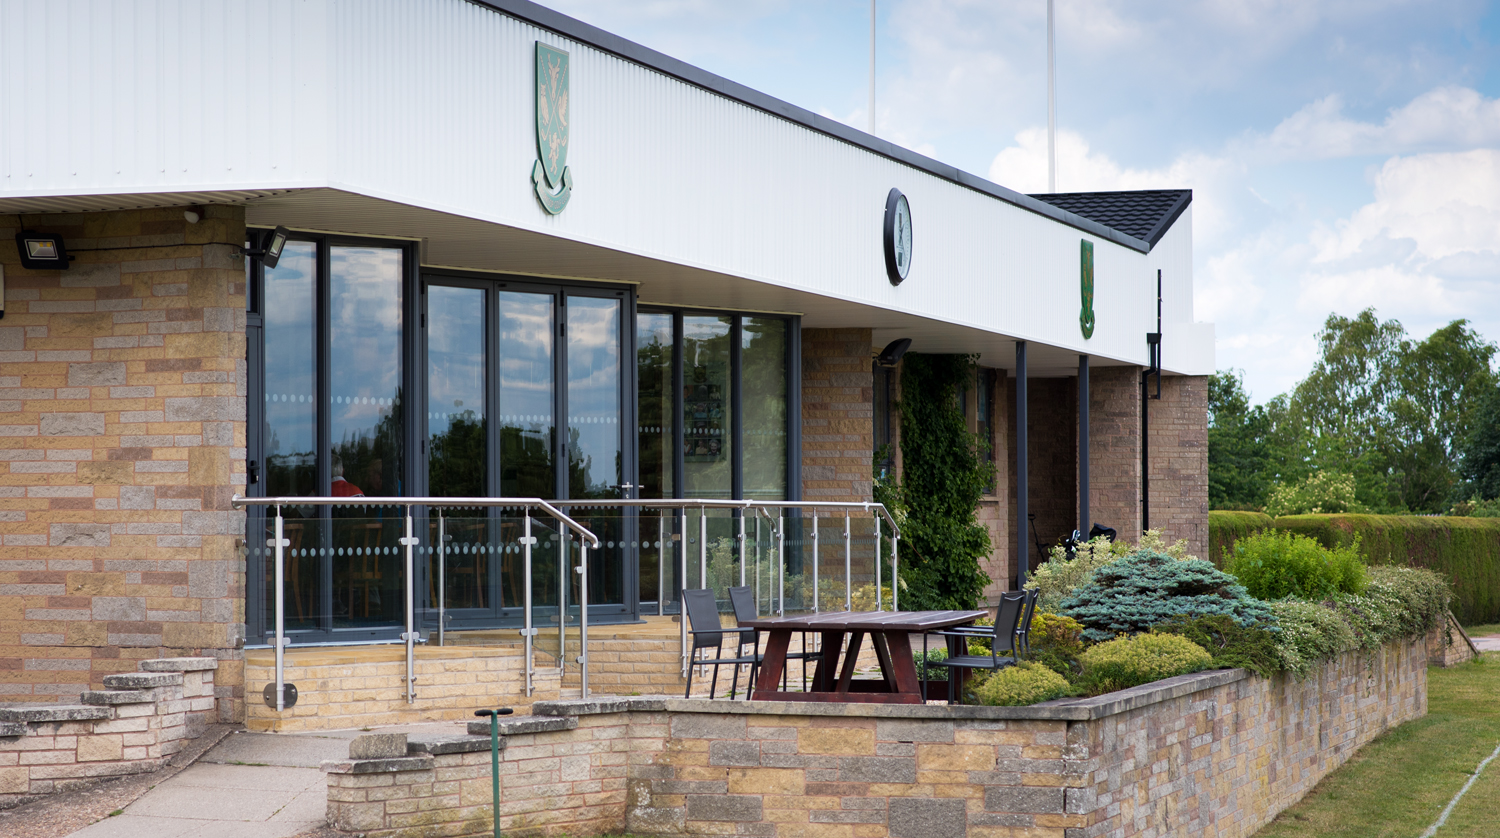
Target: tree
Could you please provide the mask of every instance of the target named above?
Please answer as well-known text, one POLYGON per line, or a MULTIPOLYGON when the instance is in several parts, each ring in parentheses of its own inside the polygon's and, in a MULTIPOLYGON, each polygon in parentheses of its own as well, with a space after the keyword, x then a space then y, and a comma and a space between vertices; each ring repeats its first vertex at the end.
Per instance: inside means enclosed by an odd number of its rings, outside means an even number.
POLYGON ((1210 376, 1208 391, 1209 504, 1214 509, 1258 508, 1262 505, 1272 482, 1273 465, 1270 454, 1270 421, 1263 407, 1252 407, 1243 386, 1243 372, 1234 370, 1225 370, 1210 376))
POLYGON ((1492 384, 1486 392, 1476 398, 1473 408, 1474 418, 1465 437, 1460 456, 1460 473, 1465 480, 1456 488, 1454 501, 1467 500, 1476 496, 1486 500, 1500 498, 1500 385, 1492 384))

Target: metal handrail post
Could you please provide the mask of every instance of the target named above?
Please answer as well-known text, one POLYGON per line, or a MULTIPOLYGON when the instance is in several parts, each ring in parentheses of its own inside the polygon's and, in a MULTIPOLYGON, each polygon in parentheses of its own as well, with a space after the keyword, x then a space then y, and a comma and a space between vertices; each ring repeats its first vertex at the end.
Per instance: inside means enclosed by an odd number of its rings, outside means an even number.
POLYGON ((580 592, 579 598, 580 606, 580 654, 575 661, 580 665, 581 686, 581 697, 585 699, 589 697, 588 674, 588 619, 587 615, 588 599, 588 546, 586 540, 580 539, 580 564, 576 570, 579 576, 580 592))
POLYGON ((707 574, 707 531, 706 508, 700 507, 699 547, 700 569, 700 584, 703 589, 709 589, 707 574))
POLYGON ((414 622, 414 550, 418 540, 414 534, 414 525, 410 504, 405 509, 405 536, 398 541, 405 547, 405 602, 406 630, 402 637, 405 643, 406 669, 406 700, 409 705, 415 702, 414 648, 417 637, 414 622))
POLYGON ((281 511, 281 506, 277 504, 274 528, 274 536, 269 545, 274 547, 275 552, 274 565, 274 577, 275 593, 274 597, 275 649, 275 674, 276 710, 279 714, 285 710, 284 699, 285 684, 284 675, 284 650, 287 639, 285 635, 284 620, 284 548, 290 545, 290 540, 284 537, 283 527, 284 521, 281 511))
POLYGON ((666 514, 659 515, 658 546, 658 616, 665 616, 665 578, 666 552, 669 548, 670 540, 667 536, 666 514))
POLYGON ((746 545, 745 516, 742 510, 739 515, 739 522, 738 529, 740 578, 739 583, 741 587, 745 586, 747 569, 746 564, 746 545))
POLYGON ((846 597, 846 611, 852 611, 852 530, 850 514, 846 511, 845 518, 844 539, 845 543, 846 597))
POLYGON ((883 611, 882 568, 882 538, 880 520, 879 516, 875 516, 873 520, 874 532, 875 589, 877 601, 877 611, 883 611))
POLYGON ((534 646, 533 639, 538 632, 533 623, 533 614, 532 549, 537 540, 532 534, 532 520, 528 510, 524 516, 522 544, 523 552, 523 582, 524 586, 523 597, 524 608, 522 633, 524 641, 526 676, 526 693, 529 698, 534 692, 534 646))
POLYGON ((778 510, 778 515, 776 529, 778 555, 778 616, 784 616, 785 594, 785 577, 786 559, 784 537, 784 525, 783 510, 778 510))
POLYGON ((438 646, 445 646, 445 580, 446 548, 445 521, 441 509, 438 509, 438 515, 438 646))
POLYGON ((761 546, 762 530, 762 523, 761 518, 758 513, 755 517, 756 522, 755 533, 755 546, 754 550, 755 560, 755 604, 757 618, 760 614, 760 607, 762 599, 761 592, 761 562, 762 550, 761 546))
POLYGON ((899 575, 899 535, 893 535, 892 539, 893 581, 893 611, 899 611, 898 598, 900 584, 899 575))
POLYGON ((559 636, 558 667, 560 676, 565 673, 565 643, 566 637, 565 630, 568 593, 570 586, 567 574, 569 563, 567 545, 569 537, 565 532, 559 532, 559 552, 558 556, 559 576, 559 611, 558 620, 559 636))
POLYGON ((679 609, 681 677, 687 678, 689 667, 688 624, 685 608, 685 593, 687 582, 687 556, 686 533, 687 529, 686 508, 681 507, 677 516, 678 546, 676 551, 679 567, 679 609))
POLYGON ((819 537, 818 520, 815 510, 812 516, 812 531, 811 535, 813 566, 812 576, 813 580, 813 613, 820 613, 819 566, 819 537))

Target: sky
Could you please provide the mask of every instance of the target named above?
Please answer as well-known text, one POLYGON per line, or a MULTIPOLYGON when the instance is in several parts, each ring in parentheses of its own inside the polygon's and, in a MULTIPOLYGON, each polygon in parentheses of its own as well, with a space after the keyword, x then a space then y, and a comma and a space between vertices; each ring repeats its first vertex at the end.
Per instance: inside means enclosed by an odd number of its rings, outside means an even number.
MULTIPOLYGON (((1381 319, 1398 319, 1415 339, 1462 317, 1490 342, 1500 338, 1500 2, 1371 0, 1056 0, 1058 191, 1193 188, 1195 319, 1216 323, 1218 369, 1241 369, 1253 402, 1263 402, 1294 387, 1317 359, 1315 335, 1331 312, 1350 317, 1371 306, 1381 319)), ((1047 191, 1046 0, 877 0, 876 133, 881 137, 1024 193, 1047 191)), ((704 69, 867 131, 870 3, 866 0, 543 0, 543 4, 704 69)))

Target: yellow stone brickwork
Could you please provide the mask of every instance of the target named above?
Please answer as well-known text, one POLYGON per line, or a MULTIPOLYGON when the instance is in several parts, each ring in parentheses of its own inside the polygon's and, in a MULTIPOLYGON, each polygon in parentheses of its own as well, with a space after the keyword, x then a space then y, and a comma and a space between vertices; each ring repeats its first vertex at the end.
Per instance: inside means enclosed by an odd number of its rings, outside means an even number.
MULTIPOLYGON (((1074 702, 1056 718, 1037 718, 1036 708, 899 707, 757 703, 671 699, 605 699, 537 706, 539 717, 512 723, 576 727, 508 736, 502 753, 500 819, 506 835, 588 835, 614 833, 781 838, 1060 838, 1182 835, 1240 838, 1254 833, 1379 733, 1426 713, 1426 641, 1392 644, 1375 654, 1346 654, 1306 681, 1261 678, 1240 671, 1201 673, 1119 694, 1074 702)), ((329 776, 329 817, 334 826, 372 836, 483 835, 492 830, 488 752, 431 754, 420 759, 340 764, 329 776)))
POLYGON ((24 216, 25 228, 63 236, 74 261, 67 271, 27 271, 11 243, 22 225, 20 216, 0 214, 0 261, 6 284, 5 317, 0 322, 0 701, 66 701, 113 673, 134 671, 138 660, 165 655, 206 655, 221 659, 216 688, 223 718, 237 718, 244 693, 239 654, 243 631, 243 514, 231 509, 229 498, 244 482, 245 323, 242 208, 209 206, 198 223, 188 223, 183 208, 24 216))

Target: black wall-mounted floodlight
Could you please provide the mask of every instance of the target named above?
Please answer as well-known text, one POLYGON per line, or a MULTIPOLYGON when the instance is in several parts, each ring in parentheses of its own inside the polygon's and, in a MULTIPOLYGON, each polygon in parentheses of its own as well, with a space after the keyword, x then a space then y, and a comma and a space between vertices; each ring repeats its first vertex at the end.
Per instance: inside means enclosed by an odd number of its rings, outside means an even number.
POLYGON ((903 338, 890 342, 878 355, 875 362, 882 367, 895 367, 910 348, 912 340, 908 338, 903 338))
POLYGON ((262 233, 259 246, 246 248, 242 251, 244 255, 261 261, 264 267, 273 269, 277 266, 280 256, 289 237, 289 231, 284 226, 277 226, 268 233, 262 233))
POLYGON ((32 270, 67 270, 70 261, 61 236, 43 234, 32 231, 22 231, 15 236, 22 266, 32 270))

